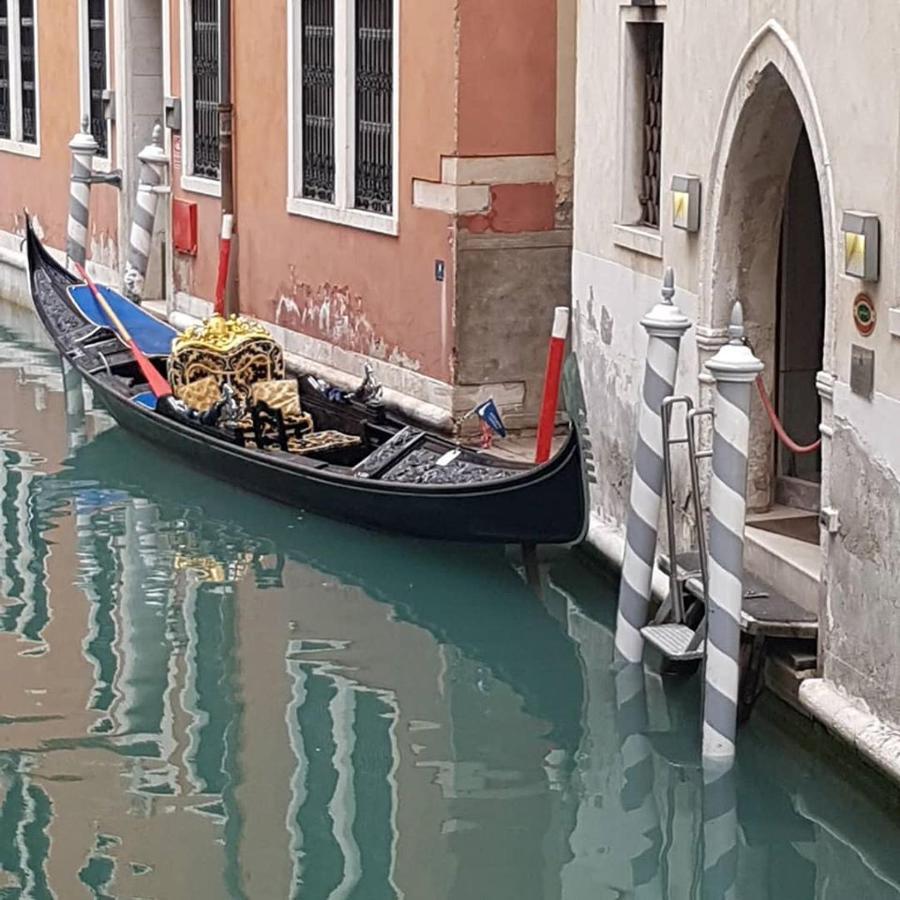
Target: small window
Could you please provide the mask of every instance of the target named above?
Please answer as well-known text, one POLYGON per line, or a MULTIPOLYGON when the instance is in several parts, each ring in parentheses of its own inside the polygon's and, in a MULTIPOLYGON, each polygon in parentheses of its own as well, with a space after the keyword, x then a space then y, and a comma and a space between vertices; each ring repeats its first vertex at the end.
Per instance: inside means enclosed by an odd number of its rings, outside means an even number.
POLYGON ((328 203, 334 203, 335 173, 335 39, 334 0, 302 0, 302 120, 303 174, 302 193, 303 197, 328 203))
POLYGON ((88 116, 89 130, 98 145, 98 158, 109 159, 109 125, 106 115, 104 95, 109 85, 108 64, 108 0, 79 0, 81 68, 81 116, 88 116))
POLYGON ((623 73, 624 83, 624 119, 622 123, 622 149, 624 156, 620 223, 658 229, 660 221, 662 111, 663 107, 663 24, 656 22, 627 22, 625 28, 627 65, 623 73))
POLYGON ((22 141, 28 143, 37 143, 37 88, 36 73, 34 0, 19 0, 20 54, 22 129, 22 141))
POLYGON ((0 0, 0 138, 11 138, 11 116, 10 51, 9 4, 8 0, 0 0))
POLYGON ((290 127, 291 156, 289 212, 396 235, 395 204, 396 163, 397 45, 397 0, 289 0, 289 18, 292 57, 290 127))
POLYGON ((357 0, 355 90, 356 97, 355 172, 355 208, 388 215, 392 212, 393 162, 392 158, 393 28, 392 0, 357 0))
POLYGON ((662 121, 663 57, 663 26, 659 24, 647 24, 642 27, 644 37, 643 58, 644 86, 643 109, 643 163, 639 201, 641 208, 640 224, 658 228, 660 216, 660 172, 662 121))
POLYGON ((219 139, 218 108, 220 99, 219 84, 219 37, 218 0, 192 0, 191 32, 192 124, 192 175, 215 180, 219 179, 219 139))
POLYGON ((36 38, 36 0, 0 0, 0 137, 19 146, 3 148, 25 151, 22 145, 38 145, 38 100, 36 38))
POLYGON ((87 45, 88 49, 88 80, 90 129, 99 147, 98 156, 108 157, 108 131, 104 105, 104 92, 107 88, 107 39, 106 0, 89 0, 87 45))

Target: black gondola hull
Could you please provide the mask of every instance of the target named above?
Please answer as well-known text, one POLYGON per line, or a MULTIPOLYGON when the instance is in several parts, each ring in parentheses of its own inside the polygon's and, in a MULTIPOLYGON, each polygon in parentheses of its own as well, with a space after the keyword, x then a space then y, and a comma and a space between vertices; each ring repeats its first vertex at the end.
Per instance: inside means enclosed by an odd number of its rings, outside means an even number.
POLYGON ((502 543, 576 543, 584 537, 587 518, 587 496, 581 445, 577 429, 572 429, 563 448, 545 465, 521 470, 510 477, 468 484, 422 485, 358 478, 347 470, 305 457, 292 457, 240 446, 215 434, 175 420, 136 404, 128 394, 111 389, 107 382, 84 369, 78 351, 60 325, 67 312, 53 307, 69 302, 60 285, 72 278, 48 255, 32 232, 28 234, 28 254, 32 294, 37 311, 59 350, 90 385, 96 398, 122 427, 164 450, 158 476, 165 479, 165 467, 179 460, 240 487, 294 507, 358 525, 427 538, 458 541, 502 543), (36 275, 43 268, 44 278, 36 275))

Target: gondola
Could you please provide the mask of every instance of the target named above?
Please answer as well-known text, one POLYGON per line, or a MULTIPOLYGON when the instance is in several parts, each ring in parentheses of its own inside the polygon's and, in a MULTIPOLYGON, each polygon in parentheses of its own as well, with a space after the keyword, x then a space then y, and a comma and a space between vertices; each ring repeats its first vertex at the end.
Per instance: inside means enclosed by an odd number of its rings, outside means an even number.
MULTIPOLYGON (((26 236, 29 282, 35 309, 61 356, 88 382, 96 398, 120 426, 202 471, 290 506, 366 527, 427 538, 478 543, 567 544, 579 542, 586 532, 588 508, 582 431, 583 403, 573 358, 568 363, 565 379, 572 426, 562 448, 544 465, 528 466, 462 446, 442 436, 422 430, 383 407, 335 390, 325 390, 317 379, 298 378, 301 403, 318 430, 349 436, 348 445, 299 455, 284 441, 269 446, 244 440, 239 433, 196 419, 187 421, 154 400, 136 362, 107 319, 90 310, 78 291, 85 286, 50 255, 28 222, 26 236)), ((176 331, 108 288, 101 290, 133 334, 142 333, 142 350, 165 377, 176 331)), ((165 460, 160 458, 158 477, 164 477, 165 460)))

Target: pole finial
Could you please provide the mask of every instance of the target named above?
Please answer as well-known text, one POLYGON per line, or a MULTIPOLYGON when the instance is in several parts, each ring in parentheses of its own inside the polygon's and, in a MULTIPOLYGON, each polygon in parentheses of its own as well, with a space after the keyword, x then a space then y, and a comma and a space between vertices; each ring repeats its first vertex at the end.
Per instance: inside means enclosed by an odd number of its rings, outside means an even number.
POLYGON ((665 270, 661 292, 663 298, 663 302, 670 305, 672 304, 675 292, 674 269, 669 265, 665 270))
POLYGON ((81 120, 81 129, 82 133, 90 133, 90 121, 89 117, 86 113, 81 120))
POLYGON ((158 147, 162 147, 162 137, 163 133, 161 124, 158 120, 154 126, 152 132, 151 143, 158 147))
POLYGON ((745 331, 744 328, 744 317, 742 303, 739 300, 734 303, 731 314, 730 323, 728 328, 729 340, 730 344, 743 344, 745 331))

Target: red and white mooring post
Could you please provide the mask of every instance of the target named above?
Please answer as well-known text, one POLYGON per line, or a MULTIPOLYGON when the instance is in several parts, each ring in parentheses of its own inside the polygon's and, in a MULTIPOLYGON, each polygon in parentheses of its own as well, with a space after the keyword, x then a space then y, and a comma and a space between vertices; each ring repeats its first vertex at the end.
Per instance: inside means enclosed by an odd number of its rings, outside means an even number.
POLYGON ((547 461, 550 455, 555 422, 564 352, 569 323, 570 310, 566 307, 555 307, 553 325, 549 345, 543 395, 538 429, 535 462, 539 464, 547 461))
POLYGON ((218 273, 215 300, 215 313, 223 317, 225 310, 225 298, 228 272, 230 260, 234 218, 233 214, 224 214, 222 218, 218 273))

